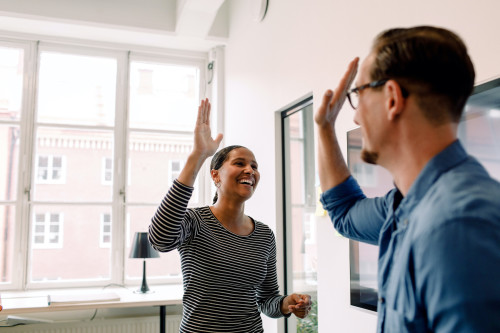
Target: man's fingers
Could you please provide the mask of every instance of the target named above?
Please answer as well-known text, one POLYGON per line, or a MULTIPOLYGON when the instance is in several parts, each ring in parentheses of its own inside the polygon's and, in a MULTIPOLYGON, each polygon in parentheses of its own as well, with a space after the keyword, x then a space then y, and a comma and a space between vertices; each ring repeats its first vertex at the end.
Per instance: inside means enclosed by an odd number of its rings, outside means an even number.
POLYGON ((331 102, 334 95, 334 93, 332 90, 328 89, 325 93, 323 97, 323 100, 321 105, 320 108, 327 108, 330 103, 331 102))
MULTIPOLYGON (((337 89, 337 92, 343 91, 342 92, 346 93, 349 88, 354 80, 358 71, 358 66, 359 58, 357 57, 350 62, 344 75, 340 80, 339 85, 337 89)), ((343 96, 339 96, 337 97, 341 97, 343 96)))
POLYGON ((318 124, 321 125, 325 119, 329 110, 329 105, 335 93, 331 90, 329 89, 324 93, 323 97, 322 102, 319 108, 318 109, 315 119, 318 124))

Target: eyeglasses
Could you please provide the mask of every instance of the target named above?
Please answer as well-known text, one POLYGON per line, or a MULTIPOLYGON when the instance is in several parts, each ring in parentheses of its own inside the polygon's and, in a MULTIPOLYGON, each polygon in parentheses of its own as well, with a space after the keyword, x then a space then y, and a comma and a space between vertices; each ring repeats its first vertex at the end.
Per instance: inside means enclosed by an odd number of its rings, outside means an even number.
POLYGON ((352 108, 356 110, 359 104, 359 92, 368 88, 374 88, 382 86, 389 80, 387 79, 383 79, 381 80, 375 81, 356 87, 352 89, 347 92, 347 97, 352 108))

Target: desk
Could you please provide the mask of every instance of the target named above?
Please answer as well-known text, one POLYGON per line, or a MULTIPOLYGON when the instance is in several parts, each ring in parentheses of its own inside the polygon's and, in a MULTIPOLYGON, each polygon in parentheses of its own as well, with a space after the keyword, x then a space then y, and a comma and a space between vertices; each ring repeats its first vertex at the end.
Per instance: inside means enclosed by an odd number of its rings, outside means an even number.
POLYGON ((145 294, 139 294, 124 288, 89 288, 67 289, 57 289, 46 291, 4 292, 1 294, 3 309, 0 313, 1 316, 8 315, 16 315, 30 313, 95 309, 116 308, 160 306, 160 332, 165 333, 165 326, 166 306, 182 304, 183 287, 180 285, 170 285, 168 286, 154 286, 150 289, 155 293, 145 294), (120 300, 112 301, 106 301, 64 304, 53 304, 49 306, 47 296, 56 294, 69 295, 108 293, 113 292, 120 296, 120 300))

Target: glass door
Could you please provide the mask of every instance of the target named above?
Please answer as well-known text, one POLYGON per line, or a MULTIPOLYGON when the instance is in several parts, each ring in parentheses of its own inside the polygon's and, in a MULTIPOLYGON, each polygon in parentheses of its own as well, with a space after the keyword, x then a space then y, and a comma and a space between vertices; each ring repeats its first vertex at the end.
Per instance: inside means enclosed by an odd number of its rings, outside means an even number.
POLYGON ((302 320, 292 316, 285 321, 286 332, 295 333, 317 332, 317 265, 316 204, 316 193, 315 188, 316 178, 314 148, 313 115, 312 95, 304 99, 281 113, 282 137, 283 193, 283 217, 285 257, 285 294, 297 293, 308 294, 312 296, 313 306, 309 316, 302 320))

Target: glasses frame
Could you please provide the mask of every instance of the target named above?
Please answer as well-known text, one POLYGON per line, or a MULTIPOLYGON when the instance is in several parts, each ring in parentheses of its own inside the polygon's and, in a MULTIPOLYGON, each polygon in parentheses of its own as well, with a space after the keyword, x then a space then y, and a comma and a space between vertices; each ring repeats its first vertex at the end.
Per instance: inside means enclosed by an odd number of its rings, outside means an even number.
POLYGON ((373 81, 369 83, 354 88, 350 90, 346 93, 347 98, 351 106, 354 110, 356 110, 358 106, 355 107, 354 104, 351 99, 351 94, 355 94, 359 95, 359 92, 366 89, 379 87, 385 85, 385 83, 390 79, 380 79, 382 80, 373 81))

